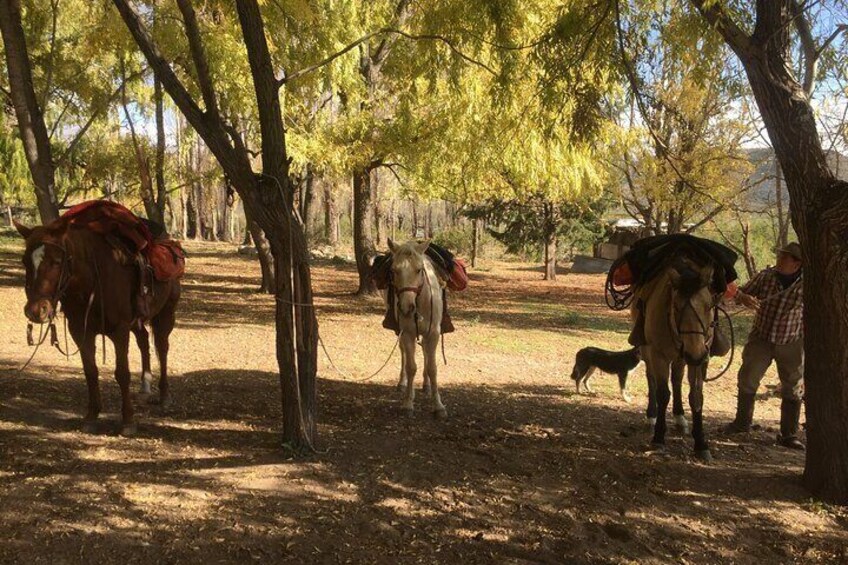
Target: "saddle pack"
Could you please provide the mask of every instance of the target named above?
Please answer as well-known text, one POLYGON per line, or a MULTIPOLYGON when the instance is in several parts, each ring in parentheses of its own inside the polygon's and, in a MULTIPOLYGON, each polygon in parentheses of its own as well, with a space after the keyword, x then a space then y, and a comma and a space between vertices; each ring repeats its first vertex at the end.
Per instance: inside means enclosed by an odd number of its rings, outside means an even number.
POLYGON ((151 267, 154 277, 161 282, 181 278, 185 271, 185 253, 178 241, 166 238, 163 226, 137 216, 120 204, 104 200, 92 200, 73 206, 57 220, 58 226, 75 227, 87 229, 104 236, 109 240, 115 238, 125 245, 132 255, 141 255, 151 267))

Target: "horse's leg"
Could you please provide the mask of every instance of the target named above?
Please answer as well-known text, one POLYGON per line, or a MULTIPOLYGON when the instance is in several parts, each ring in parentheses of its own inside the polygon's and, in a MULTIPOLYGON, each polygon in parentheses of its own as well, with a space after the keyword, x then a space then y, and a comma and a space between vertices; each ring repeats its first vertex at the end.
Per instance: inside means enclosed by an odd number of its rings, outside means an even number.
POLYGON ((656 384, 657 408, 657 418, 654 430, 653 445, 662 448, 665 446, 665 435, 667 430, 666 419, 666 412, 670 400, 671 394, 669 387, 669 365, 663 365, 660 367, 655 367, 651 368, 656 384))
POLYGON ((685 366, 682 362, 674 362, 671 367, 671 375, 673 402, 673 412, 676 430, 683 435, 689 433, 689 426, 685 416, 682 398, 682 384, 685 366))
POLYGON ((96 361, 96 343, 94 335, 85 335, 83 330, 69 326, 72 337, 78 346, 86 380, 88 395, 88 405, 86 415, 83 422, 83 431, 87 433, 95 433, 97 429, 97 420, 102 408, 102 404, 99 387, 99 373, 96 361))
POLYGON ((150 354, 149 334, 145 326, 142 324, 138 325, 134 325, 132 331, 135 336, 138 347, 140 351, 142 363, 141 394, 150 394, 153 376, 151 371, 150 354))
POLYGON ((110 337, 114 344, 116 360, 115 377, 120 387, 122 400, 122 420, 120 434, 124 436, 131 436, 135 434, 138 429, 134 420, 134 412, 130 390, 130 383, 131 377, 128 360, 129 338, 129 328, 122 328, 115 331, 110 337))
POLYGON ((704 377, 706 373, 707 364, 705 362, 703 365, 695 367, 691 365, 688 370, 689 386, 690 386, 689 399, 690 408, 692 416, 692 434, 694 441, 694 448, 696 457, 708 463, 712 459, 708 443, 705 438, 702 415, 703 407, 703 391, 704 377))
POLYGON ((657 399, 655 379, 648 369, 647 364, 646 365, 646 376, 648 387, 648 402, 646 412, 646 424, 649 430, 653 431, 657 420, 657 399))
POLYGON ((424 368, 425 382, 429 382, 430 388, 430 394, 432 401, 432 408, 434 417, 439 418, 445 418, 447 415, 446 407, 441 402, 437 381, 437 358, 436 353, 439 341, 439 334, 428 336, 424 343, 424 368))
POLYGON ((403 350, 403 354, 404 366, 403 370, 406 376, 406 391, 402 406, 403 411, 408 415, 412 416, 414 408, 414 399, 415 395, 414 380, 417 369, 415 358, 415 352, 416 342, 414 336, 404 336, 401 341, 401 346, 403 350))
POLYGON ((399 380, 396 387, 397 391, 403 393, 405 392, 406 383, 405 366, 405 351, 402 342, 399 347, 401 356, 401 362, 399 380))
POLYGON ((169 393, 168 370, 169 337, 175 324, 175 302, 169 301, 164 307, 151 321, 154 335, 154 342, 160 367, 159 392, 159 400, 160 404, 164 409, 171 405, 171 398, 169 393))

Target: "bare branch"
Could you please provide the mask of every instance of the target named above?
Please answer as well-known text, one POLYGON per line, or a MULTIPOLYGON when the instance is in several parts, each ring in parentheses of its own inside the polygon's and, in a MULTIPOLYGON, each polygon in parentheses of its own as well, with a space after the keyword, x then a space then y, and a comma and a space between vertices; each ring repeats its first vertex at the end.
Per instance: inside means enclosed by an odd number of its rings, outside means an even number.
POLYGON ((63 153, 56 159, 55 164, 57 168, 63 164, 72 153, 92 125, 111 105, 120 95, 125 86, 126 82, 140 78, 149 69, 144 68, 121 79, 121 83, 111 94, 107 100, 97 107, 83 126, 76 134, 63 153))
POLYGON ((361 44, 370 39, 385 32, 385 30, 381 29, 363 36, 336 52, 317 63, 284 76, 278 81, 281 86, 304 75, 312 72, 330 63, 339 57, 347 53, 361 44))

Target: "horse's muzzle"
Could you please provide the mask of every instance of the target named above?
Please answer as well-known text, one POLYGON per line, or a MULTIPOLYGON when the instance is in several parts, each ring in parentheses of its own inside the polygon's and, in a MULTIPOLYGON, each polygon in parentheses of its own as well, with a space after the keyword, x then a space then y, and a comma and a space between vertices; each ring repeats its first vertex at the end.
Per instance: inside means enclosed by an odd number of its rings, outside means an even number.
POLYGON ((708 358, 709 353, 707 350, 707 353, 701 356, 697 359, 693 356, 689 355, 688 353, 684 353, 683 357, 687 365, 699 366, 706 362, 708 358))
POLYGON ((53 314, 53 307, 49 299, 44 298, 33 300, 28 302, 24 308, 25 317, 32 322, 41 324, 47 322, 53 314))

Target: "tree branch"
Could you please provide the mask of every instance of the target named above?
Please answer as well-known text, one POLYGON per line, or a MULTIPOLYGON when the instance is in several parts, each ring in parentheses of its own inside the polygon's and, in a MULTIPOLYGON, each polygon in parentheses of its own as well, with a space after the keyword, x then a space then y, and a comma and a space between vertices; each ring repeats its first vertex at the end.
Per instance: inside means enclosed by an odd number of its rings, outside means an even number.
POLYGON ((751 37, 740 27, 733 21, 730 15, 720 1, 701 0, 690 0, 691 2, 702 15, 722 36, 731 48, 740 58, 747 53, 750 48, 751 37))
POLYGON ((141 77, 148 69, 144 68, 122 79, 121 83, 112 93, 107 100, 94 111, 84 125, 76 134, 65 150, 55 161, 55 167, 60 167, 72 153, 94 122, 103 114, 119 96, 124 88, 126 83, 141 77))
POLYGON ((207 113, 216 120, 219 116, 218 109, 214 87, 212 82, 208 63, 201 38, 195 10, 192 5, 190 0, 176 0, 183 17, 191 54, 197 75, 198 83, 207 113))

